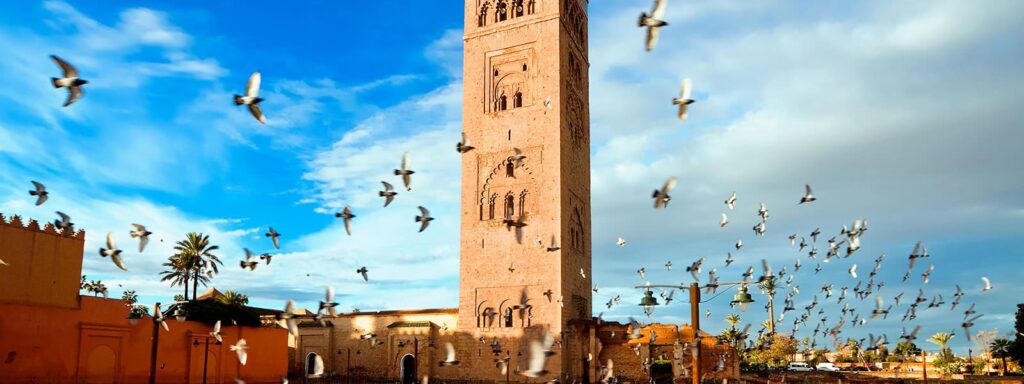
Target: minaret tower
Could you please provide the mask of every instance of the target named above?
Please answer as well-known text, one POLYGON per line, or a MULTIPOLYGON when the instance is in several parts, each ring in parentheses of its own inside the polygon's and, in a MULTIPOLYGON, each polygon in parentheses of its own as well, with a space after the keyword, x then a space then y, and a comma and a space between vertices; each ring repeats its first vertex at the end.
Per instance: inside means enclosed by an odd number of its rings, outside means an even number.
POLYGON ((592 319, 590 168, 587 21, 587 0, 466 0, 464 50, 463 130, 474 149, 462 155, 462 181, 460 260, 459 330, 481 338, 531 336, 539 329, 549 329, 558 341, 558 355, 548 363, 548 371, 582 375, 583 365, 577 360, 588 342, 587 336, 573 331, 575 323, 592 319), (527 307, 520 305, 525 293, 527 307))

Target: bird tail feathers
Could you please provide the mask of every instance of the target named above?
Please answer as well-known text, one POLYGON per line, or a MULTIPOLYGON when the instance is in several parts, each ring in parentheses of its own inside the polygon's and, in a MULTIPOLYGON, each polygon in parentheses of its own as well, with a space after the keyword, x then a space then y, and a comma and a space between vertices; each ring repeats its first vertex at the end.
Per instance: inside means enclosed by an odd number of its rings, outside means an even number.
POLYGON ((639 18, 638 25, 640 27, 642 27, 646 25, 646 21, 649 17, 648 16, 645 12, 642 12, 639 18))
POLYGON ((51 78, 52 83, 55 88, 59 88, 61 87, 60 82, 61 79, 57 78, 51 78))
POLYGON ((235 96, 234 94, 234 104, 237 105, 235 106, 244 104, 244 102, 242 96, 236 94, 235 96))

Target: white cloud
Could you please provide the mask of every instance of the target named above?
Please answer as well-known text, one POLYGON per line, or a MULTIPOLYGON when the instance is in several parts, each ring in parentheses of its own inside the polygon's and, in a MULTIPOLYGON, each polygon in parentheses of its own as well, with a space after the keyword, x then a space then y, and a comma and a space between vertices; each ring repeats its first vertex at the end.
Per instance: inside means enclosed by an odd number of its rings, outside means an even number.
MULTIPOLYGON (((877 5, 850 12, 825 12, 810 19, 794 17, 797 6, 750 12, 717 2, 696 4, 679 13, 684 22, 671 22, 654 53, 642 53, 641 31, 626 21, 629 12, 607 12, 591 19, 593 178, 595 279, 599 283, 635 279, 627 273, 645 265, 651 270, 671 258, 679 265, 705 255, 725 280, 736 280, 741 270, 765 257, 778 266, 804 258, 800 279, 807 301, 823 278, 852 286, 844 271, 854 260, 835 261, 818 276, 813 276, 813 261, 789 248, 784 237, 796 231, 805 235, 819 225, 828 239, 855 217, 869 217, 872 227, 858 256, 861 264, 882 252, 892 254, 881 271, 884 281, 903 274, 906 253, 919 237, 945 253, 956 254, 972 236, 1021 236, 1000 207, 1020 205, 1021 183, 1009 176, 1023 159, 1011 144, 1024 140, 1013 121, 1023 118, 1013 96, 1024 84, 1024 71, 1007 63, 1020 59, 1019 39, 1021 26, 1006 15, 1020 14, 1020 3, 1000 2, 990 9, 949 2, 877 5), (698 100, 685 124, 675 119, 667 101, 676 94, 681 77, 693 77, 698 100), (681 180, 667 211, 651 210, 649 194, 671 174, 681 180), (771 214, 765 239, 752 237, 756 205, 767 201, 771 214), (734 190, 741 199, 724 231, 716 225, 725 199, 734 190), (805 182, 814 186, 820 201, 808 206, 796 206, 805 182), (634 240, 624 251, 611 245, 619 235, 634 240), (722 268, 726 251, 732 251, 738 263, 727 270, 722 268), (748 244, 741 252, 730 247, 740 237, 748 244), (951 19, 963 27, 952 31, 940 21, 951 19), (936 95, 956 95, 956 103, 936 95)), ((943 257, 935 260, 940 281, 932 280, 929 295, 952 286, 952 282, 974 280, 983 269, 943 257)), ((676 273, 655 272, 651 281, 679 279, 676 273)), ((710 305, 718 318, 728 312, 720 303, 710 305)), ((1009 311, 972 295, 993 311, 1009 311)), ((884 294, 894 296, 901 286, 890 283, 884 294)), ((988 255, 988 264, 1009 262, 1000 256, 988 255)), ((671 317, 686 312, 681 308, 661 312, 671 317)), ((892 329, 893 321, 875 324, 876 329, 892 329)), ((722 323, 710 322, 709 329, 720 329, 722 323)))

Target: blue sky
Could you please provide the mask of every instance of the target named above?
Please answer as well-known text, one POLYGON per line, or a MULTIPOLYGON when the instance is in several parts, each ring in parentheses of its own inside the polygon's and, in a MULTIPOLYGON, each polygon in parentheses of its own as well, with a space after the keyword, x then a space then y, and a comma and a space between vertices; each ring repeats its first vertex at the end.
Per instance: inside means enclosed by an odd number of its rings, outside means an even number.
MULTIPOLYGON (((136 289, 145 301, 164 300, 178 290, 159 283, 157 275, 172 243, 190 230, 210 233, 227 265, 213 285, 249 293, 255 305, 279 308, 289 297, 311 305, 327 283, 337 287, 342 307, 366 310, 456 306, 458 250, 457 154, 451 149, 461 128, 461 5, 457 2, 412 2, 396 7, 378 2, 330 2, 288 6, 272 2, 167 3, 53 2, 0 3, 0 187, 0 212, 51 221, 55 210, 65 211, 89 232, 84 274, 105 280, 116 296, 122 287, 136 289), (126 252, 127 274, 94 253, 105 233, 113 230, 123 248, 132 249, 127 234, 132 222, 144 223, 157 234, 144 254, 126 252), (383 210, 375 191, 407 150, 417 171, 416 189, 383 210), (49 54, 65 57, 90 81, 83 100, 61 109, 64 93, 49 86, 48 78, 58 74, 49 54), (263 72, 265 127, 229 101, 254 70, 263 72), (244 247, 260 253, 273 250, 263 234, 270 225, 283 234, 281 255, 252 273, 235 268, 244 247), (359 214, 353 237, 346 237, 331 213, 347 203, 359 214), (30 179, 46 183, 53 194, 46 206, 34 207, 27 194, 30 179), (415 206, 427 205, 438 219, 425 234, 415 234, 415 206), (371 269, 371 284, 363 283, 353 271, 364 264, 371 269)), ((785 238, 821 227, 826 239, 857 217, 871 221, 860 252, 813 275, 814 262, 804 255, 796 306, 806 305, 824 282, 851 287, 857 283, 844 272, 854 262, 865 276, 877 254, 888 254, 880 273, 887 302, 901 290, 912 297, 918 286, 948 299, 959 283, 984 316, 975 329, 1011 330, 1014 305, 1024 293, 1013 281, 1020 275, 1024 185, 1020 180, 1020 89, 1024 89, 1022 3, 996 0, 981 8, 962 2, 816 2, 810 4, 727 1, 672 2, 668 22, 656 51, 644 54, 635 18, 650 2, 619 0, 590 5, 594 282, 603 288, 594 298, 594 310, 613 320, 638 314, 635 270, 644 265, 652 282, 690 282, 678 267, 669 272, 658 268, 670 258, 679 267, 703 255, 724 280, 734 280, 742 270, 766 257, 778 268, 800 257, 785 238), (915 241, 924 240, 933 256, 917 266, 915 277, 932 262, 937 267, 930 283, 897 284, 915 241), (682 76, 693 78, 697 102, 687 123, 678 123, 669 103, 682 76), (651 211, 648 192, 671 174, 681 180, 670 208, 651 211), (769 205, 768 235, 752 237, 758 201, 769 205), (734 190, 740 200, 725 230, 716 225, 725 199, 734 190), (809 206, 796 207, 804 183, 813 185, 820 200, 809 206), (737 238, 747 243, 727 270, 722 261, 737 238), (600 304, 620 292, 624 303, 608 311, 600 304), (989 276, 997 288, 981 295, 981 275, 989 276), (619 235, 630 241, 624 249, 613 245, 619 235)), ((960 328, 949 307, 918 312, 923 335, 960 328)), ((848 330, 843 336, 860 337, 869 332, 897 337, 904 305, 893 318, 848 330)), ((688 322, 683 304, 659 309, 654 321, 688 322)), ((730 309, 718 299, 704 328, 717 332, 730 309)), ((744 322, 760 323, 764 316, 752 310, 744 322)), ((831 327, 839 316, 834 300, 829 306, 831 327)), ((953 347, 964 351, 969 344, 960 334, 953 347)), ((873 304, 854 301, 864 316, 873 304)), ((792 311, 779 329, 791 329, 792 311)))

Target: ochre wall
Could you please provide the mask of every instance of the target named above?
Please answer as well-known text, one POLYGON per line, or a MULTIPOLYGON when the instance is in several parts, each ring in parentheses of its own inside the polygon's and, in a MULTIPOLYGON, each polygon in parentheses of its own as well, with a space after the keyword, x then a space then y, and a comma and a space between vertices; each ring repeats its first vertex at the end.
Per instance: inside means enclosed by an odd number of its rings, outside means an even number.
MULTIPOLYGON (((78 295, 85 233, 59 235, 49 223, 42 228, 34 221, 23 222, 17 215, 7 221, 0 215, 0 258, 10 265, 0 268, 0 383, 144 383, 148 381, 153 325, 152 318, 143 318, 133 327, 127 318, 129 311, 123 300, 78 295)), ((265 327, 239 327, 224 324, 222 328, 223 345, 210 345, 207 383, 232 383, 237 376, 249 383, 280 383, 280 378, 286 375, 289 352, 287 331, 281 328, 265 327), (228 348, 240 338, 245 338, 250 347, 247 365, 241 367, 235 354, 228 348)), ((202 323, 188 321, 181 323, 168 318, 169 332, 160 330, 156 376, 159 383, 180 383, 201 382, 205 341, 212 327, 202 323)))
POLYGON ((66 308, 73 308, 77 306, 77 295, 79 288, 85 233, 79 230, 76 234, 60 235, 55 229, 49 222, 42 227, 33 219, 25 223, 17 215, 7 219, 0 215, 0 258, 10 265, 0 267, 0 303, 40 304, 66 308))
MULTIPOLYGON (((0 383, 64 383, 85 382, 91 372, 104 370, 101 363, 112 363, 113 380, 99 380, 95 382, 142 383, 148 380, 153 321, 145 317, 133 326, 127 321, 128 310, 121 300, 82 296, 79 309, 0 303, 0 359, 5 359, 0 365, 0 383)), ((233 383, 236 376, 242 378, 248 383, 280 383, 280 378, 286 375, 288 358, 287 331, 280 328, 237 327, 226 323, 222 327, 223 345, 211 344, 207 383, 233 383), (247 365, 242 367, 229 347, 240 338, 245 338, 250 347, 247 365)), ((171 332, 160 330, 156 380, 161 383, 201 382, 203 343, 211 327, 202 323, 190 321, 179 323, 172 318, 167 320, 171 332), (199 340, 199 346, 193 345, 192 340, 199 340)))

